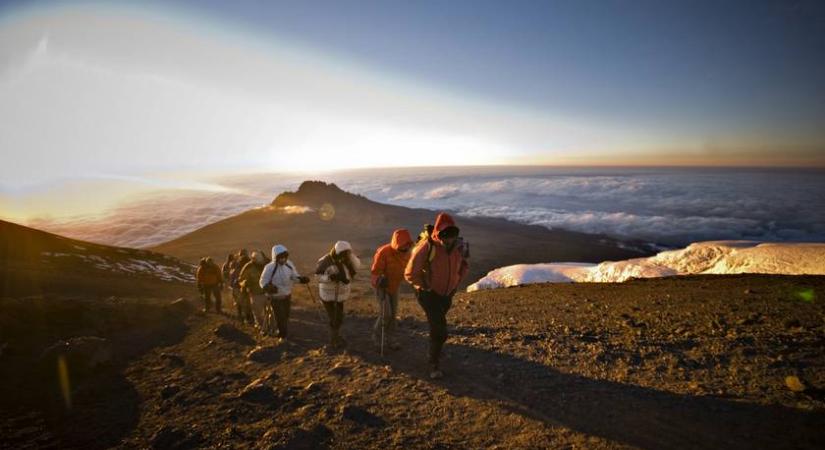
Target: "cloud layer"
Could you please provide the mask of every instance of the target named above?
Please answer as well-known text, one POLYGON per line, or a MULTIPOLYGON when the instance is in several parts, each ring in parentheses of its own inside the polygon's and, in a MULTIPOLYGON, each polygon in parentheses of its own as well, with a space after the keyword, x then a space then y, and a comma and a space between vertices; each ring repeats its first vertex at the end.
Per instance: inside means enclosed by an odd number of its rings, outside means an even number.
MULTIPOLYGON (((377 201, 405 206, 452 210, 467 216, 489 216, 506 218, 524 223, 642 240, 675 247, 698 241, 726 239, 748 239, 766 241, 804 241, 825 242, 825 201, 820 193, 825 191, 825 173, 809 171, 762 171, 683 169, 636 170, 628 169, 580 169, 442 168, 438 169, 397 169, 331 173, 322 178, 338 183, 342 188, 377 201)), ((29 225, 91 241, 138 247, 148 246, 169 240, 205 225, 252 208, 267 204, 281 191, 296 189, 302 178, 263 174, 231 177, 209 182, 228 188, 224 191, 161 191, 121 205, 102 217, 67 220, 30 220, 29 225)))

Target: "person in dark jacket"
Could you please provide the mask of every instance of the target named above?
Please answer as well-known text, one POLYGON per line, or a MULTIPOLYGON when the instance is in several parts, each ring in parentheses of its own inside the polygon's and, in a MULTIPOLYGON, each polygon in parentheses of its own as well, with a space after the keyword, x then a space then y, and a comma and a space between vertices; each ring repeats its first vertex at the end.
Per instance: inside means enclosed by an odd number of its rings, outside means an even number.
POLYGON ((221 292, 223 280, 220 269, 212 260, 210 256, 201 259, 196 275, 197 285, 204 304, 204 312, 208 312, 211 305, 211 298, 214 297, 216 312, 221 313, 221 292))
POLYGON ((429 361, 428 361, 430 377, 434 379, 443 377, 439 362, 442 348, 447 339, 447 330, 446 315, 452 304, 453 297, 461 281, 467 273, 469 268, 462 242, 459 237, 459 229, 451 217, 445 213, 440 213, 436 220, 432 237, 422 238, 414 249, 405 271, 405 278, 415 289, 418 302, 426 314, 430 330, 429 361))
POLYGON ((250 258, 246 249, 241 249, 235 257, 229 271, 230 274, 228 282, 230 286, 234 303, 235 304, 239 321, 249 323, 254 325, 254 320, 251 308, 249 294, 240 286, 240 275, 243 268, 250 262, 250 258))

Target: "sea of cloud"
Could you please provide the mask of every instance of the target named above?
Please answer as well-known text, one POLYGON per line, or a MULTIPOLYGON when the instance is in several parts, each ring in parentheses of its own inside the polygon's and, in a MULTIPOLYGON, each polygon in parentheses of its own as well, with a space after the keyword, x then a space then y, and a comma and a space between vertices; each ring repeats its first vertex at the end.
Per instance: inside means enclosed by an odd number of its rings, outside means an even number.
MULTIPOLYGON (((308 177, 335 182, 342 188, 377 201, 405 206, 450 210, 464 216, 490 216, 506 218, 524 223, 643 240, 671 247, 680 247, 696 241, 731 239, 825 242, 825 172, 809 170, 539 168, 436 168, 369 170, 330 173, 308 177)), ((226 191, 212 192, 172 190, 156 192, 125 201, 118 207, 100 216, 33 220, 28 225, 91 241, 135 247, 144 247, 164 242, 208 224, 252 208, 269 204, 276 195, 285 190, 295 190, 306 176, 278 176, 271 174, 251 174, 208 180, 226 187, 226 191)))

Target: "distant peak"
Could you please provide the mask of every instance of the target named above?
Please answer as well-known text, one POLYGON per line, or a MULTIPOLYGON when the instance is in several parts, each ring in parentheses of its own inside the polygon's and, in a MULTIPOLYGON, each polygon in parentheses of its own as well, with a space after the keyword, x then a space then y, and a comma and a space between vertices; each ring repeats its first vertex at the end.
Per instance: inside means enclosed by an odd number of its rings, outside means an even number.
POLYGON ((333 193, 337 194, 346 192, 342 190, 334 183, 327 183, 323 181, 308 180, 301 183, 296 194, 301 195, 311 195, 320 193, 325 194, 333 193))
POLYGON ((281 207, 297 205, 304 206, 318 207, 325 203, 333 203, 370 202, 365 197, 347 192, 341 189, 335 184, 322 181, 313 180, 309 180, 301 183, 297 191, 293 192, 289 191, 279 194, 272 203, 273 206, 281 207))

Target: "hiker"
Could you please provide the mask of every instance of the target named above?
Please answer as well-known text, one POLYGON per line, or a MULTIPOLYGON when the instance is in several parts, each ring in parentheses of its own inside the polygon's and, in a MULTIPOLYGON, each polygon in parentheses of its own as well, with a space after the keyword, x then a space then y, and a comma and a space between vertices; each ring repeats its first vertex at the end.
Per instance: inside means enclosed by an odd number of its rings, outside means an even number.
POLYGON ((301 276, 289 258, 288 248, 279 244, 271 248, 272 261, 266 265, 258 281, 259 285, 270 302, 274 311, 278 329, 277 337, 283 340, 287 339, 288 333, 288 324, 291 307, 291 296, 293 283, 297 281, 302 284, 306 284, 310 281, 308 277, 301 276))
POLYGON ((253 251, 250 261, 245 264, 240 271, 238 282, 243 298, 248 300, 253 318, 259 329, 262 330, 262 319, 263 311, 266 300, 265 294, 259 284, 259 280, 262 273, 267 262, 262 251, 253 251))
POLYGON ((350 244, 345 241, 337 241, 330 252, 319 259, 314 273, 318 276, 320 297, 329 318, 330 334, 330 347, 339 348, 346 346, 346 342, 340 335, 340 329, 343 319, 343 302, 350 296, 350 284, 360 266, 360 262, 353 252, 350 244))
MULTIPOLYGON (((233 253, 229 253, 224 263, 221 267, 221 272, 223 280, 230 280, 230 275, 231 269, 235 259, 235 255, 233 253)), ((231 286, 227 282, 225 287, 231 291, 231 286)))
POLYGON ((428 363, 430 377, 434 379, 444 377, 439 365, 439 360, 442 348, 447 339, 447 330, 446 315, 452 304, 452 299, 461 281, 468 271, 468 248, 459 236, 459 229, 451 217, 445 213, 440 213, 436 219, 432 235, 420 240, 413 250, 404 274, 405 278, 415 288, 418 301, 426 315, 430 330, 429 358, 428 363))
POLYGON ((372 337, 373 342, 383 351, 384 339, 386 339, 388 348, 395 350, 399 349, 400 345, 395 338, 396 320, 399 290, 404 277, 404 272, 410 257, 410 250, 413 244, 409 231, 405 229, 398 229, 393 232, 391 242, 378 248, 375 253, 371 270, 371 283, 375 291, 378 307, 378 317, 373 328, 372 337))
POLYGON ((221 291, 223 281, 220 270, 216 264, 212 261, 211 257, 205 257, 200 260, 196 275, 197 285, 204 304, 204 312, 208 312, 211 304, 211 297, 214 297, 215 303, 215 308, 216 312, 221 313, 221 291))
POLYGON ((232 290, 232 296, 236 307, 238 320, 242 322, 254 323, 253 317, 250 304, 250 300, 240 285, 240 274, 242 269, 250 260, 246 249, 241 249, 235 257, 234 262, 230 269, 230 274, 229 283, 232 290))

